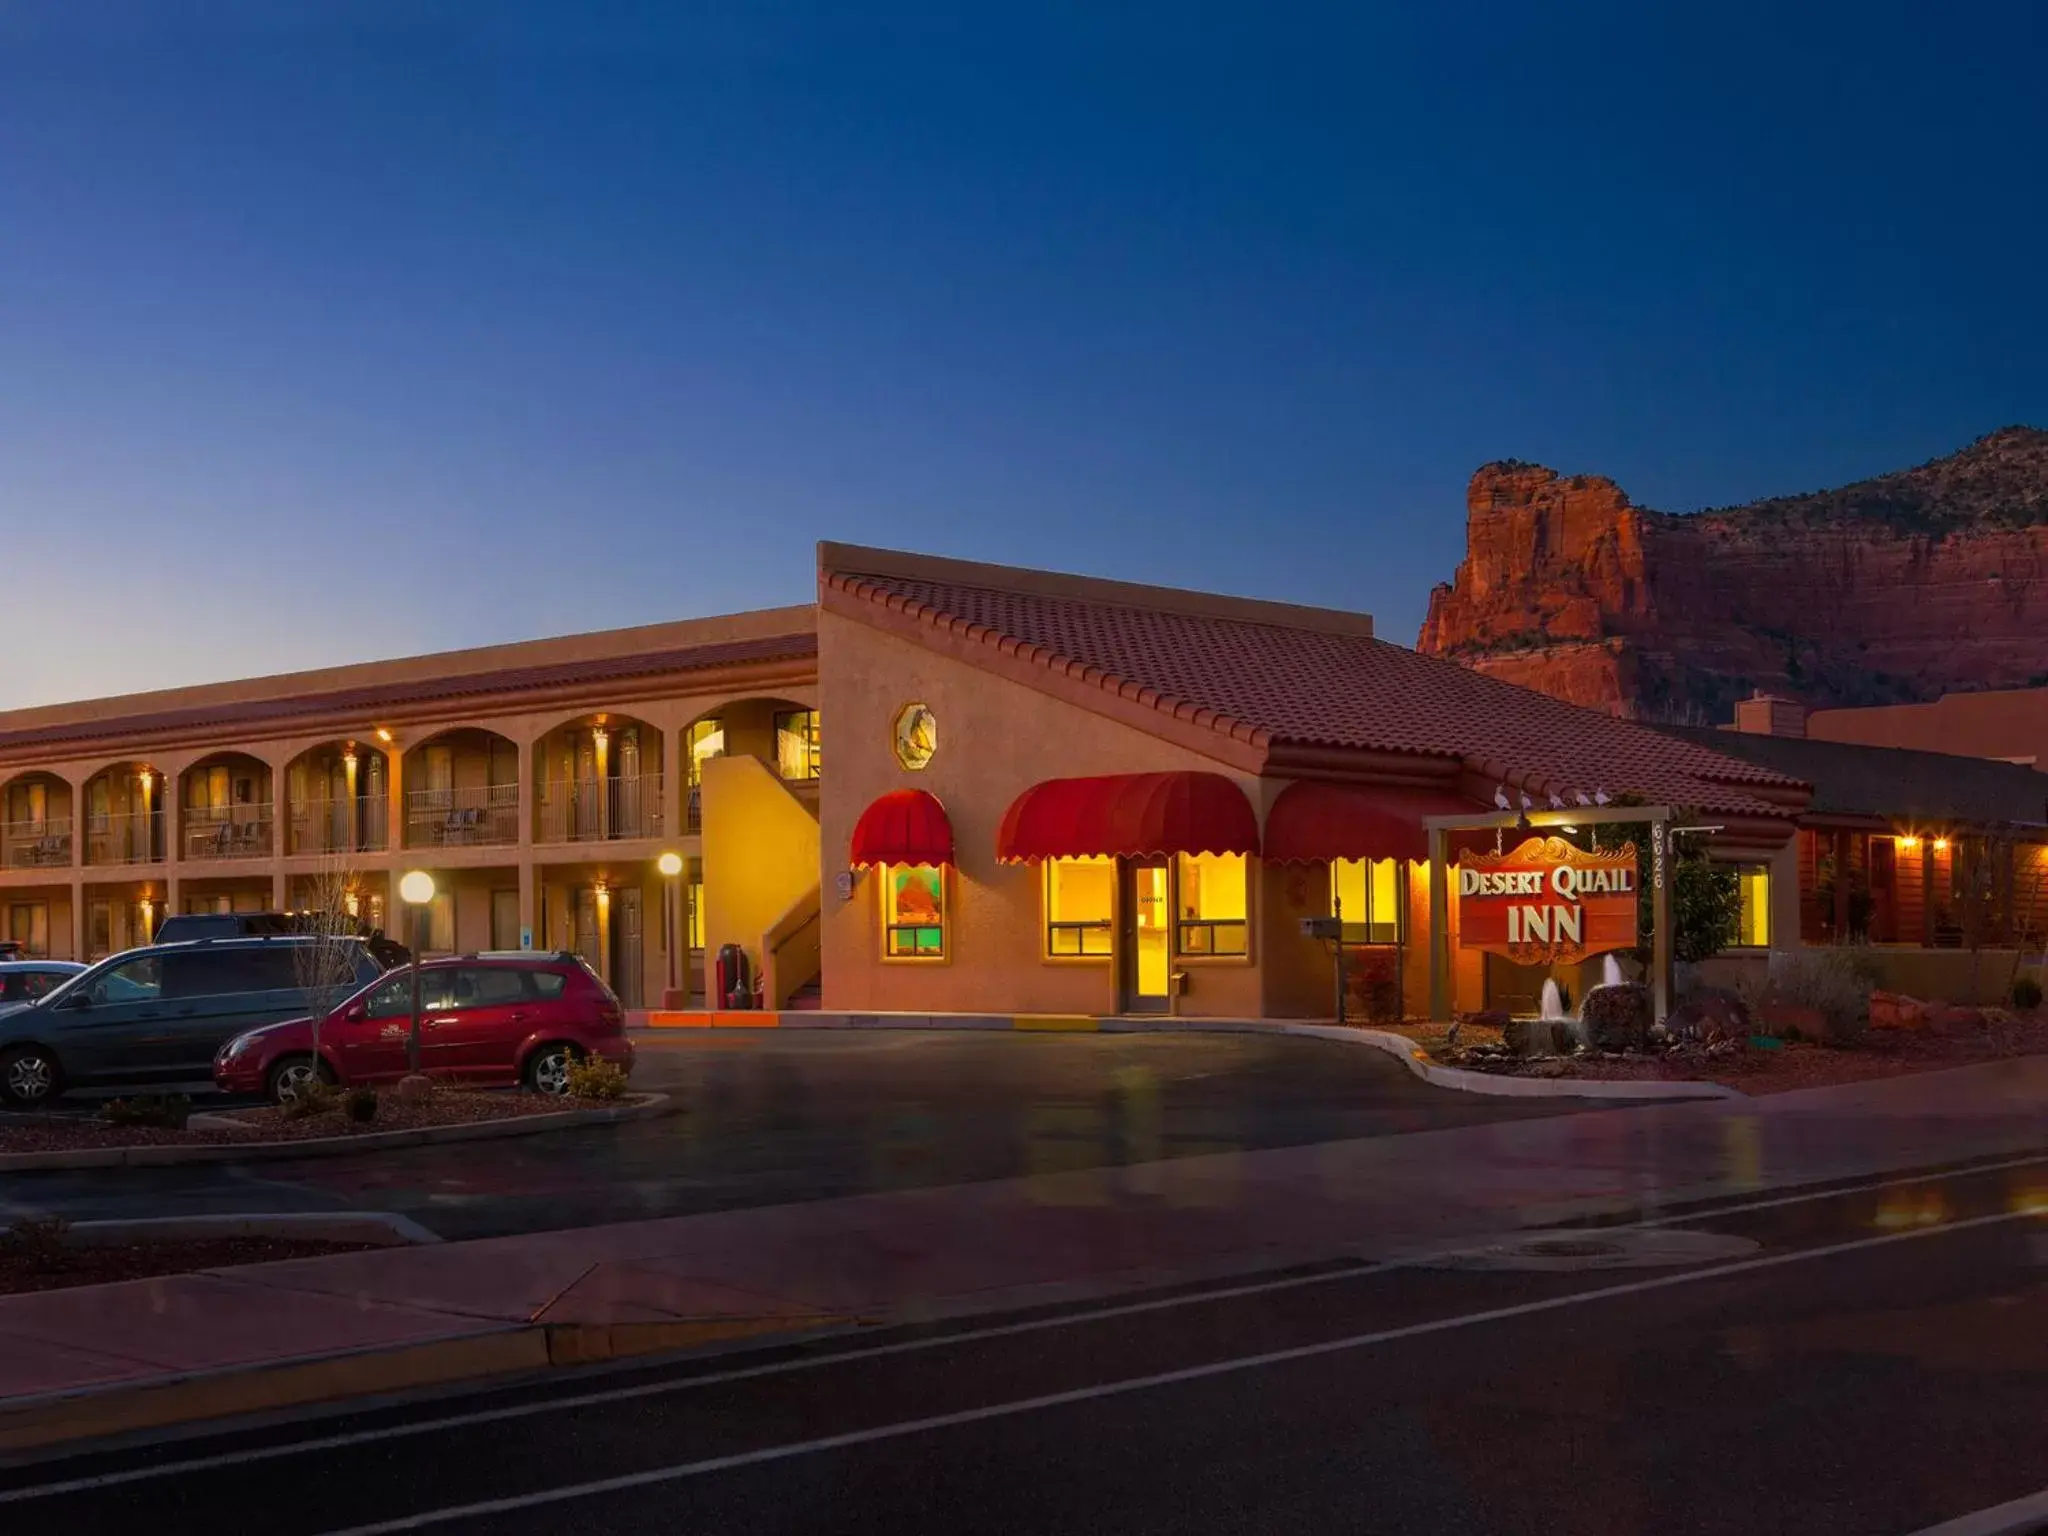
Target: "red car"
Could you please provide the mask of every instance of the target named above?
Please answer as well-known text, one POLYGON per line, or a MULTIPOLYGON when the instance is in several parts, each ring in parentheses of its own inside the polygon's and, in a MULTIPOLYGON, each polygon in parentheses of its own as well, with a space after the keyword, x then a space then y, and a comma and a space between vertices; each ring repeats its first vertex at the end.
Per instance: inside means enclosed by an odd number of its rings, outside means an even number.
MULTIPOLYGON (((568 1062, 579 1056, 599 1055, 630 1071, 634 1057, 619 1001, 579 956, 522 952, 476 954, 421 963, 420 1067, 429 1077, 486 1085, 520 1084, 542 1093, 566 1094, 568 1062)), ((389 1083, 405 1075, 412 1013, 411 971, 390 971, 340 1004, 320 1022, 316 1061, 314 1020, 301 1018, 258 1028, 227 1041, 214 1060, 214 1080, 223 1093, 264 1095, 280 1103, 317 1072, 327 1082, 347 1085, 389 1083)))

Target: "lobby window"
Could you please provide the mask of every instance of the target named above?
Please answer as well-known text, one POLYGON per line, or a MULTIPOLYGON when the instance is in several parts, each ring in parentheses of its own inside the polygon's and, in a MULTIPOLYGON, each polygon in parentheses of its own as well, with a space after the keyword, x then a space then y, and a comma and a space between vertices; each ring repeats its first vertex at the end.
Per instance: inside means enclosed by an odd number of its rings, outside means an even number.
POLYGON ((1107 956, 1111 955, 1116 864, 1106 855, 1082 858, 1047 860, 1044 867, 1047 954, 1052 957, 1107 956))
POLYGON ((1248 952, 1247 887, 1247 861, 1243 854, 1179 854, 1177 864, 1177 897, 1176 952, 1185 956, 1245 956, 1248 952))
POLYGON ((1342 917, 1344 941, 1359 944, 1397 944, 1403 937, 1405 907, 1402 898, 1401 864, 1396 859, 1375 860, 1334 860, 1330 865, 1331 895, 1342 917))
POLYGON ((782 779, 791 782, 814 782, 820 777, 820 748, 819 715, 817 710, 778 711, 774 717, 777 772, 782 779))
POLYGON ((1763 865, 1745 865, 1738 868, 1739 914, 1735 944, 1740 947, 1768 948, 1770 941, 1770 883, 1768 867, 1763 865))
POLYGON ((884 954, 891 959, 942 958, 945 953, 945 884, 943 868, 927 865, 879 866, 884 929, 884 954))

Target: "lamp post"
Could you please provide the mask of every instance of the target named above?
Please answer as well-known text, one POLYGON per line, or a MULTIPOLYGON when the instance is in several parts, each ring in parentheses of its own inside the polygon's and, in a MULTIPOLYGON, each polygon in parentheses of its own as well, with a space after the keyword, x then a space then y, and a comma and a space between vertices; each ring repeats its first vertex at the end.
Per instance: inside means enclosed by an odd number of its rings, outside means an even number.
MULTIPOLYGON (((678 880, 683 868, 683 860, 679 854, 669 851, 661 854, 657 861, 657 869, 664 878, 663 889, 664 931, 667 954, 667 994, 674 994, 678 989, 678 935, 677 931, 678 895, 678 880)), ((664 996, 664 1006, 673 1006, 669 996, 664 996)))
POLYGON ((419 1073, 421 1018, 421 983, 419 967, 420 953, 424 945, 427 909, 435 894, 435 882, 426 871, 415 870, 406 873, 399 882, 399 896, 411 908, 413 916, 410 967, 410 1026, 407 1049, 408 1073, 419 1073))

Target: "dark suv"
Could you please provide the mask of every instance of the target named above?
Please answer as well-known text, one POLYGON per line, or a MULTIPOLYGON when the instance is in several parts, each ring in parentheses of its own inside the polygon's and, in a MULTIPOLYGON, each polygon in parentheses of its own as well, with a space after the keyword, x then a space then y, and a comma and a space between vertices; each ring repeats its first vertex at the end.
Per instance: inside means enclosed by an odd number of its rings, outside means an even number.
MULTIPOLYGON (((307 913, 277 911, 248 911, 176 914, 162 920, 152 942, 161 944, 209 939, 287 935, 318 930, 307 913)), ((379 964, 389 970, 410 960, 409 950, 366 924, 358 926, 360 935, 379 964)))
MULTIPOLYGON (((228 1039, 263 1024, 303 1015, 310 1004, 296 952, 317 941, 297 935, 150 945, 118 954, 72 977, 27 1007, 0 1016, 0 1101, 18 1109, 46 1104, 68 1089, 210 1080, 215 1054, 228 1039)), ((362 940, 348 940, 354 988, 374 980, 383 970, 362 940)))

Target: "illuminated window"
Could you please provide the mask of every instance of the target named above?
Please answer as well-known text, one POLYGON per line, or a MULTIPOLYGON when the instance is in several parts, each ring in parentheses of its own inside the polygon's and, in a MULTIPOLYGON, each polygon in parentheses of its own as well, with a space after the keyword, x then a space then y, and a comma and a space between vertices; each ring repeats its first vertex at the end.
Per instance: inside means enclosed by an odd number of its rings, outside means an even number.
POLYGON ((1770 941, 1770 884, 1768 867, 1761 865, 1741 866, 1738 871, 1739 909, 1736 944, 1742 947, 1768 948, 1770 941))
POLYGON ((1047 860, 1044 868, 1047 955, 1057 957, 1111 955, 1116 864, 1109 857, 1095 857, 1047 860))
POLYGON ((810 782, 820 777, 819 714, 814 710, 777 712, 774 718, 778 775, 788 782, 810 782))
POLYGON ((708 717, 692 723, 687 729, 687 783, 693 787, 701 783, 702 765, 706 759, 724 755, 724 736, 722 722, 718 717, 708 717))
POLYGON ((1373 861, 1357 860, 1335 860, 1330 865, 1331 891, 1335 911, 1342 917, 1344 941, 1356 944, 1396 944, 1403 939, 1405 911, 1399 861, 1390 858, 1373 861))
POLYGON ((885 953, 889 958, 941 958, 944 954, 945 893, 943 868, 928 865, 902 866, 880 866, 879 872, 883 906, 885 953))
POLYGON ((1178 856, 1176 946, 1177 954, 1196 956, 1245 956, 1248 951, 1247 890, 1246 856, 1239 854, 1201 853, 1178 856))

